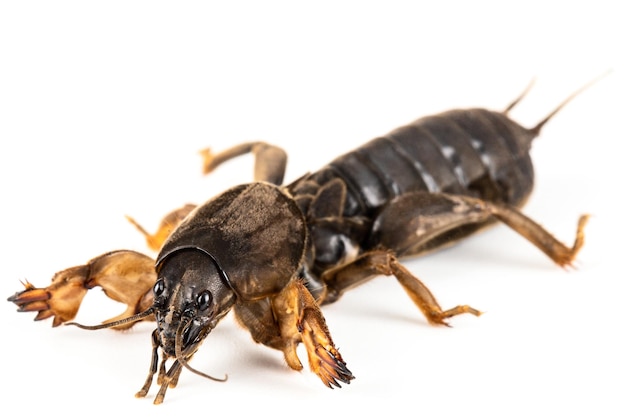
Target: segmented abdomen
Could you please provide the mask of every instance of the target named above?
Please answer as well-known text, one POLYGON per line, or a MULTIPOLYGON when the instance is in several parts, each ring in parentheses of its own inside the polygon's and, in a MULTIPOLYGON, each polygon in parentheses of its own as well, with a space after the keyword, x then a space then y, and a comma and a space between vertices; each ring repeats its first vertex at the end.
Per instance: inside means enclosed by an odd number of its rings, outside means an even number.
POLYGON ((533 169, 528 152, 534 133, 513 121, 504 114, 482 109, 452 110, 451 111, 423 118, 371 141, 359 148, 337 158, 321 170, 308 177, 320 186, 337 177, 344 180, 348 188, 344 216, 364 215, 369 216, 379 207, 400 194, 416 191, 442 192, 475 196, 488 200, 520 205, 531 191, 533 182, 533 169))

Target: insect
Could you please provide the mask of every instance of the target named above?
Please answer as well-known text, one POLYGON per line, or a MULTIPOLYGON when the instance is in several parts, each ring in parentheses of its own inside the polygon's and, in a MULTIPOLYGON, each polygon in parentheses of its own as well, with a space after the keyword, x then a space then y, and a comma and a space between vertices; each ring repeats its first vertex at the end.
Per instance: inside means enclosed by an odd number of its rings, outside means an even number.
POLYGON ((152 336, 152 352, 148 376, 136 397, 146 397, 156 375, 160 386, 153 403, 162 403, 168 387, 175 387, 184 368, 212 380, 226 380, 207 375, 188 364, 214 326, 231 311, 256 342, 283 352, 287 364, 296 371, 304 368, 295 350, 300 343, 305 345, 310 369, 330 388, 350 383, 354 377, 334 343, 319 306, 337 301, 344 292, 379 275, 394 276, 431 325, 447 325, 448 319, 461 314, 481 315, 480 311, 466 304, 444 310, 424 283, 402 265, 401 258, 418 255, 455 242, 499 220, 534 244, 559 266, 570 266, 583 243, 587 215, 580 216, 573 245, 568 247, 520 211, 533 187, 533 166, 528 151, 545 124, 586 86, 582 87, 532 128, 524 128, 506 115, 527 94, 528 88, 502 112, 479 109, 453 110, 414 121, 341 156, 318 171, 307 174, 283 186, 287 155, 282 149, 264 142, 248 142, 214 155, 209 149, 202 151, 205 174, 239 155, 251 153, 255 156, 254 182, 232 188, 200 205, 187 205, 168 214, 154 235, 147 232, 132 218, 128 219, 145 235, 148 246, 159 251, 156 260, 139 252, 123 250, 109 252, 80 265, 55 273, 50 285, 41 289, 25 281, 25 289, 8 298, 22 312, 37 312, 36 321, 53 317, 53 326, 72 324, 87 329, 127 329, 139 321, 157 321, 152 336), (98 286, 111 298, 127 305, 125 312, 98 325, 88 326, 72 322, 87 291, 98 286))

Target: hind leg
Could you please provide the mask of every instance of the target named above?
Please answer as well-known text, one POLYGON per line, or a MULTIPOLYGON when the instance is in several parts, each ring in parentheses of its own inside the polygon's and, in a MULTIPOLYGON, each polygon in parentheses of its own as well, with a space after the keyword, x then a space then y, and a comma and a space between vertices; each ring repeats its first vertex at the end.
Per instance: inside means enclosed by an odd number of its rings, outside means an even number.
POLYGON ((371 236, 370 248, 381 247, 393 250, 398 256, 413 255, 432 248, 432 243, 447 244, 455 241, 452 232, 461 231, 465 228, 472 227, 476 228, 484 226, 493 221, 501 221, 529 241, 562 268, 571 265, 584 242, 584 227, 588 219, 588 215, 580 216, 574 244, 569 247, 558 240, 540 225, 514 207, 490 202, 465 196, 444 194, 422 193, 413 193, 394 200, 382 211, 375 221, 371 236), (439 240, 445 234, 446 242, 439 240))
POLYGON ((448 310, 443 310, 427 287, 398 262, 397 257, 414 255, 433 248, 433 243, 443 244, 451 242, 449 231, 470 227, 476 228, 495 220, 500 220, 531 242, 560 266, 570 265, 583 244, 584 238, 583 229, 588 217, 583 215, 579 221, 575 242, 572 247, 568 247, 560 242, 539 225, 514 208, 464 196, 424 193, 414 193, 392 201, 380 214, 374 222, 369 244, 374 250, 367 251, 351 262, 326 271, 321 278, 327 285, 329 302, 334 300, 347 290, 378 275, 394 275, 431 324, 446 324, 446 319, 459 314, 466 313, 480 315, 479 311, 464 304, 448 310), (446 240, 440 240, 445 235, 446 240))

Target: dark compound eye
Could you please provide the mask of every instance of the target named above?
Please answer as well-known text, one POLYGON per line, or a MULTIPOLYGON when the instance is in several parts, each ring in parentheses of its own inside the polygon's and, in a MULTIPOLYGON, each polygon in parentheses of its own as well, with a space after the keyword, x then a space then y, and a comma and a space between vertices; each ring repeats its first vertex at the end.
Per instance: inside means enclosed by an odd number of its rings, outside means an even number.
POLYGON ((165 289, 165 285, 163 280, 161 279, 156 282, 153 288, 153 292, 155 297, 158 297, 163 295, 165 289))
POLYGON ((207 290, 202 291, 197 297, 197 305, 199 310, 205 310, 211 305, 212 299, 212 293, 207 290))

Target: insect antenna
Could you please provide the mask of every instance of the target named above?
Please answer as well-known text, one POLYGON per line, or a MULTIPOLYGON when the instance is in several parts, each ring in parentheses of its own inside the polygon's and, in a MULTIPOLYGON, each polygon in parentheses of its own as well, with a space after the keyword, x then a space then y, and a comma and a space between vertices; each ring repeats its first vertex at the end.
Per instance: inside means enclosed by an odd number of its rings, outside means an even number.
MULTIPOLYGON (((220 382, 224 382, 229 378, 226 374, 224 378, 217 378, 204 373, 196 369, 189 365, 185 357, 189 352, 183 353, 182 344, 183 334, 189 322, 189 319, 181 322, 177 330, 175 340, 175 352, 176 360, 184 367, 190 371, 196 374, 211 380, 220 382)), ((190 347, 191 348, 195 347, 193 343, 190 347)))
POLYGON ((123 325, 141 320, 154 313, 154 309, 151 307, 147 309, 147 310, 132 316, 115 321, 101 324, 97 325, 85 325, 75 322, 69 322, 63 325, 70 326, 75 326, 82 329, 89 330, 96 330, 114 327, 116 326, 123 325))

